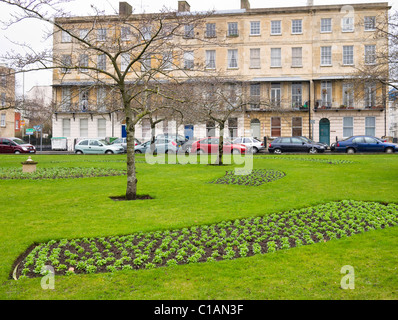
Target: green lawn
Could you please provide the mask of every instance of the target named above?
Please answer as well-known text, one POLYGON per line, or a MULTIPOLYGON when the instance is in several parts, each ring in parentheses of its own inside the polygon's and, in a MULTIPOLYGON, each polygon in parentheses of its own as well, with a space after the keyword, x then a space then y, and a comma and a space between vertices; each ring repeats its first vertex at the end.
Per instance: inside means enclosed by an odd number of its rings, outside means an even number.
MULTIPOLYGON (((42 290, 39 279, 10 280, 9 276, 14 260, 32 244, 53 239, 92 237, 129 234, 134 232, 173 229, 261 215, 310 206, 337 200, 360 200, 398 203, 398 155, 319 155, 283 155, 279 157, 260 155, 254 157, 254 168, 282 171, 287 175, 278 180, 257 186, 225 185, 207 183, 223 176, 234 166, 182 165, 151 165, 143 163, 144 156, 137 165, 139 194, 150 194, 155 199, 126 202, 112 200, 108 197, 124 195, 126 183, 126 176, 47 180, 0 180, 0 255, 1 299, 398 299, 398 228, 394 227, 312 245, 227 261, 194 264, 145 270, 73 276, 55 276, 55 290, 42 290), (355 267, 355 290, 340 290, 341 268, 344 264, 355 267), (329 164, 326 160, 351 160, 353 163, 329 164)), ((39 167, 87 167, 125 169, 124 156, 56 156, 34 155, 39 167)), ((24 156, 0 155, 0 168, 21 166, 24 156)))

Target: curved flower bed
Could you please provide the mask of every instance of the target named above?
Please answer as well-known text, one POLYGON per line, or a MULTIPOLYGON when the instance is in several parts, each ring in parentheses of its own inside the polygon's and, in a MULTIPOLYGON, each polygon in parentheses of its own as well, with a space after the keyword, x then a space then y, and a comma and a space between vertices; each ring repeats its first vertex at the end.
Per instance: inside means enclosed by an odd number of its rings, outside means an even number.
POLYGON ((245 175, 237 175, 232 171, 226 171, 225 177, 218 178, 210 182, 216 184, 231 184, 253 186, 258 186, 262 184, 274 181, 283 178, 286 174, 283 172, 276 170, 254 169, 250 171, 245 175))
POLYGON ((15 179, 52 179, 75 178, 96 177, 113 176, 126 175, 126 170, 121 170, 109 168, 79 168, 73 167, 69 168, 65 167, 58 167, 54 168, 38 168, 36 172, 30 173, 23 173, 20 168, 0 168, 0 179, 4 180, 15 179))
POLYGON ((273 252, 279 250, 342 238, 372 230, 398 225, 398 205, 344 200, 339 202, 332 202, 316 206, 258 217, 221 222, 216 224, 197 226, 175 230, 159 231, 111 237, 54 240, 36 245, 25 252, 16 262, 15 277, 38 277, 46 273, 44 266, 52 265, 56 275, 70 275, 86 273, 111 272, 121 270, 149 268, 232 259, 273 252))

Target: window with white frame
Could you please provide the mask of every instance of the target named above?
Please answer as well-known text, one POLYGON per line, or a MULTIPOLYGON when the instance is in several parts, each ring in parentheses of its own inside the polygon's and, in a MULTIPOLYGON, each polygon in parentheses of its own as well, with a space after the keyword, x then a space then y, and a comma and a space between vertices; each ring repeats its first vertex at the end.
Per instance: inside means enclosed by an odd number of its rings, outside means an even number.
POLYGON ((365 64, 371 65, 376 63, 376 46, 374 45, 365 45, 364 51, 365 53, 364 61, 365 59, 365 64))
POLYGON ((292 48, 292 66, 295 67, 302 67, 302 47, 296 47, 292 48))
POLYGON ((194 52, 192 51, 187 51, 183 53, 184 65, 184 69, 193 69, 194 67, 194 52))
POLYGON ((261 94, 260 87, 260 83, 252 83, 254 84, 250 84, 250 97, 251 101, 250 106, 252 109, 258 109, 259 107, 260 96, 261 94))
POLYGON ((63 30, 61 32, 61 42, 63 43, 67 43, 72 41, 72 37, 71 36, 67 31, 63 30))
POLYGON ((97 68, 100 70, 106 70, 106 56, 105 54, 101 54, 97 56, 97 68))
POLYGON ((365 84, 365 88, 364 92, 365 96, 364 98, 365 108, 370 108, 376 105, 376 84, 373 82, 368 82, 366 83, 365 84))
POLYGON ((121 39, 122 41, 126 41, 130 40, 131 32, 130 28, 128 27, 121 27, 121 39))
POLYGON ((250 24, 250 35, 260 35, 260 21, 251 21, 250 24))
POLYGON ((79 57, 79 70, 84 73, 88 72, 88 68, 87 70, 89 58, 87 54, 81 54, 79 57))
POLYGON ((302 20, 300 19, 294 19, 296 20, 292 20, 292 32, 290 33, 295 34, 302 34, 302 20))
POLYGON ((80 137, 88 137, 88 119, 80 119, 80 137))
POLYGON ((331 108, 330 107, 332 106, 332 82, 330 81, 322 81, 321 84, 321 102, 322 106, 331 108))
POLYGON ((70 119, 62 119, 62 136, 65 137, 69 137, 70 135, 70 119))
POLYGON ((205 36, 209 38, 214 37, 216 37, 216 24, 214 23, 207 23, 206 26, 205 36))
POLYGON ((331 66, 332 64, 332 47, 330 46, 324 46, 326 47, 321 47, 321 66, 331 66))
POLYGON ((261 67, 260 58, 260 48, 253 48, 251 49, 250 50, 250 68, 259 68, 261 67))
POLYGON ((5 127, 6 125, 6 114, 4 113, 3 112, 0 116, 0 125, 1 127, 5 127))
POLYGON ((281 20, 274 20, 272 21, 271 22, 271 35, 281 35, 282 33, 282 27, 281 20))
POLYGON ((229 22, 228 25, 228 30, 227 35, 230 36, 238 36, 238 23, 236 22, 229 22))
POLYGON ((72 63, 72 59, 71 55, 62 55, 61 60, 61 66, 62 64, 61 72, 64 73, 70 73, 71 71, 72 63))
POLYGON ((152 27, 149 25, 145 25, 147 26, 143 26, 141 30, 142 34, 143 41, 144 40, 150 40, 152 36, 152 27))
POLYGON ((106 137, 106 119, 98 119, 97 122, 97 136, 100 137, 106 137))
POLYGON ((97 87, 97 108, 99 112, 105 112, 106 110, 106 91, 105 87, 100 86, 102 87, 97 87))
POLYGON ((121 56, 121 71, 124 72, 128 67, 130 63, 130 53, 122 53, 121 56))
POLYGON ((87 29, 80 29, 79 32, 79 37, 84 40, 88 40, 86 39, 89 33, 89 30, 87 29))
POLYGON ((364 19, 364 30, 367 31, 375 31, 376 29, 376 17, 374 16, 365 16, 364 19))
POLYGON ((365 117, 365 135, 370 136, 375 136, 375 129, 376 125, 375 121, 375 117, 365 117))
POLYGON ((292 94, 292 107, 295 109, 302 107, 302 83, 300 82, 292 82, 292 88, 291 86, 292 94))
POLYGON ((143 140, 147 140, 150 139, 151 135, 151 131, 150 120, 148 119, 143 119, 141 120, 142 128, 142 136, 143 140))
POLYGON ((343 65, 353 65, 354 63, 354 47, 352 46, 343 46, 343 65))
POLYGON ((279 108, 281 105, 281 84, 279 83, 271 83, 271 103, 272 107, 277 108, 279 108))
POLYGON ((0 99, 0 103, 1 107, 5 107, 6 105, 6 93, 1 93, 0 99))
POLYGON ((271 48, 271 67, 281 67, 281 48, 271 48))
POLYGON ((163 53, 163 69, 166 70, 171 70, 173 67, 173 56, 171 52, 165 52, 167 53, 163 53))
POLYGON ((5 87, 7 86, 7 76, 5 74, 1 74, 0 77, 0 86, 5 87))
POLYGON ((97 29, 97 41, 106 41, 107 33, 107 29, 103 28, 99 28, 101 29, 97 29))
POLYGON ((209 69, 215 69, 216 67, 216 51, 214 50, 206 50, 206 68, 209 69))
POLYGON ((343 93, 343 105, 347 107, 354 107, 354 88, 352 83, 343 83, 342 87, 343 93))
POLYGON ((292 136, 302 136, 302 117, 292 117, 292 136))
POLYGON ((187 38, 194 38, 194 26, 189 24, 184 26, 184 37, 187 38))
POLYGON ((353 117, 343 117, 343 137, 346 138, 353 136, 353 117))
POLYGON ((332 32, 332 19, 330 18, 322 18, 321 21, 321 27, 320 32, 323 33, 328 33, 332 32))
POLYGON ((151 65, 152 61, 151 57, 149 54, 145 56, 140 60, 141 66, 141 72, 146 72, 150 70, 151 69, 151 65))
POLYGON ((61 105, 62 111, 69 111, 71 107, 71 91, 70 87, 62 87, 61 96, 62 94, 61 100, 62 98, 61 105))
POLYGON ((238 50, 236 49, 229 49, 228 52, 228 57, 227 55, 228 63, 228 68, 238 68, 238 50))
POLYGON ((354 30, 354 18, 352 17, 343 17, 341 21, 342 25, 342 32, 353 32, 354 30))

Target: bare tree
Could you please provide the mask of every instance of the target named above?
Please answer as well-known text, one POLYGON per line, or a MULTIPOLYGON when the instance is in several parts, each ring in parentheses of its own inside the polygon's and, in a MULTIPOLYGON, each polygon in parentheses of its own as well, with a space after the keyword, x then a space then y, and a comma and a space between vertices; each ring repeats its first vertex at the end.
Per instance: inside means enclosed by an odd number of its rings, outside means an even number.
POLYGON ((74 72, 83 72, 83 77, 114 91, 125 118, 127 135, 127 177, 126 200, 135 200, 137 195, 137 182, 134 151, 135 125, 144 117, 157 110, 149 110, 145 104, 135 103, 136 99, 144 93, 162 94, 162 82, 174 82, 185 76, 180 64, 184 49, 181 39, 188 36, 192 38, 196 37, 194 32, 186 32, 200 26, 208 14, 178 13, 165 9, 153 14, 133 14, 129 10, 110 16, 96 9, 91 17, 72 17, 62 10, 62 5, 69 0, 0 0, 0 2, 16 7, 16 11, 11 17, 9 25, 28 19, 37 19, 50 25, 53 29, 54 49, 36 53, 32 48, 27 55, 9 53, 4 58, 13 61, 13 65, 17 71, 26 70, 54 69, 54 79, 61 83, 72 78, 74 72), (141 84, 149 82, 153 83, 152 87, 141 84))

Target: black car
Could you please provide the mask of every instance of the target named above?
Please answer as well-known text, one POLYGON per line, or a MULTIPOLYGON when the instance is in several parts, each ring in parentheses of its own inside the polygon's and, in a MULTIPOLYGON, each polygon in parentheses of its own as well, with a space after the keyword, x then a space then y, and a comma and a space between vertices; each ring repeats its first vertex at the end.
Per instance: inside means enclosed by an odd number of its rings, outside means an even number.
POLYGON ((321 153, 325 151, 325 147, 312 141, 307 141, 298 137, 279 137, 270 143, 268 149, 270 153, 280 154, 284 152, 296 152, 317 153, 321 153))
POLYGON ((306 141, 311 144, 315 144, 320 145, 325 147, 325 150, 330 149, 329 145, 325 143, 319 142, 315 142, 312 140, 304 136, 296 136, 299 138, 304 140, 305 141, 306 141))

